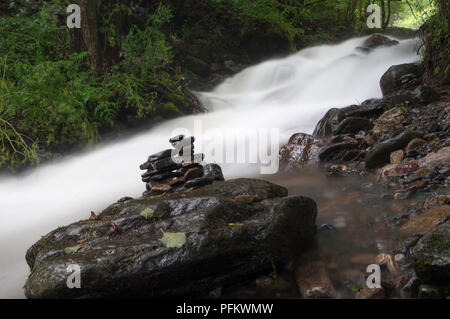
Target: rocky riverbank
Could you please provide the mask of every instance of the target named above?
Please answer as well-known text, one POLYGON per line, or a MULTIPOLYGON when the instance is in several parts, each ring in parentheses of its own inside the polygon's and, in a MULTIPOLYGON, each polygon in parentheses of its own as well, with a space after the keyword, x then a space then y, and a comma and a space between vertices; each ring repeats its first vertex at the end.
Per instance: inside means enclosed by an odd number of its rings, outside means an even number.
MULTIPOLYGON (((448 86, 429 86, 423 75, 424 71, 420 64, 393 65, 383 76, 379 82, 384 98, 367 100, 359 105, 353 105, 343 108, 329 110, 317 125, 312 135, 298 133, 292 136, 288 144, 282 147, 280 151, 281 164, 284 170, 290 172, 303 172, 312 168, 322 168, 328 176, 341 177, 375 175, 378 183, 384 187, 384 192, 380 196, 380 200, 409 203, 397 218, 391 221, 391 226, 409 238, 373 261, 385 265, 386 270, 401 289, 407 287, 410 292, 407 297, 439 297, 444 298, 449 295, 450 281, 450 236, 449 229, 450 203, 449 188, 450 164, 450 100, 448 86)), ((377 297, 377 295, 363 289, 358 297, 377 297)), ((383 45, 395 45, 395 43, 383 41, 377 36, 376 43, 383 45)), ((384 289, 392 291, 392 281, 385 284, 384 289)), ((361 49, 370 54, 369 50, 361 49)))

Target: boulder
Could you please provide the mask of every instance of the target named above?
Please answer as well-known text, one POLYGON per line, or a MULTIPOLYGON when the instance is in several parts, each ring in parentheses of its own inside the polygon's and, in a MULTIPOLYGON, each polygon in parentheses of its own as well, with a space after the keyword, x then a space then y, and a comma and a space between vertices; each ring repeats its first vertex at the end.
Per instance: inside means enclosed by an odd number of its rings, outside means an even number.
POLYGON ((338 135, 341 134, 355 134, 359 132, 360 131, 367 131, 371 129, 372 129, 373 125, 372 120, 361 117, 347 117, 339 123, 336 129, 333 133, 338 135))
POLYGON ((370 99, 365 101, 359 105, 353 105, 339 109, 335 108, 330 109, 319 122, 316 126, 314 131, 313 136, 321 138, 330 136, 336 134, 336 131, 343 120, 347 118, 352 117, 368 119, 372 119, 382 114, 388 105, 386 102, 380 99, 370 99))
POLYGON ((343 142, 323 147, 320 151, 318 156, 321 163, 327 163, 332 162, 334 163, 344 161, 350 161, 358 159, 360 157, 361 151, 357 145, 352 143, 346 142, 343 142))
POLYGON ((374 121, 373 134, 377 136, 381 136, 381 135, 386 133, 390 133, 401 127, 401 125, 405 119, 407 112, 406 108, 400 107, 395 107, 385 112, 378 118, 374 121))
POLYGON ((279 153, 280 161, 280 167, 286 171, 317 167, 319 162, 318 154, 323 143, 320 139, 317 139, 310 135, 302 133, 297 133, 290 137, 287 145, 282 146, 279 153))
POLYGON ((400 228, 401 233, 409 235, 423 235, 433 230, 440 224, 447 220, 450 216, 450 205, 444 205, 442 206, 435 206, 431 208, 414 218, 410 220, 400 228))
POLYGON ((413 89, 405 89, 396 91, 383 99, 390 103, 389 104, 394 106, 399 105, 413 104, 426 105, 432 102, 439 101, 440 96, 434 89, 428 86, 424 85, 420 85, 413 89))
POLYGON ((272 262, 279 265, 301 251, 310 241, 315 232, 316 205, 313 200, 299 196, 287 197, 287 189, 266 181, 250 179, 238 179, 226 181, 217 181, 205 187, 173 193, 165 196, 143 197, 122 203, 116 203, 108 207, 93 220, 84 220, 57 229, 44 236, 27 251, 26 260, 32 271, 25 285, 25 295, 30 298, 75 298, 183 296, 207 292, 218 287, 269 271, 273 268, 272 262), (81 270, 81 289, 69 289, 66 284, 69 274, 66 269, 73 264, 79 265, 81 270), (238 196, 252 196, 255 200, 246 202, 234 200, 238 196))
POLYGON ((439 226, 433 231, 422 237, 411 251, 411 255, 415 271, 418 276, 426 282, 441 284, 448 284, 450 281, 450 221, 448 221, 439 226))
POLYGON ((418 132, 405 132, 395 137, 376 145, 366 154, 365 161, 365 165, 367 169, 371 169, 376 168, 390 162, 390 153, 396 150, 401 149, 404 147, 414 138, 422 136, 422 133, 418 132))
POLYGON ((411 89, 417 87, 420 83, 420 78, 423 73, 423 71, 418 63, 409 63, 407 64, 395 65, 390 67, 383 75, 380 80, 380 85, 383 95, 386 96, 391 94, 402 89, 411 89))
POLYGON ((409 142, 405 149, 406 155, 406 156, 410 157, 414 157, 418 155, 421 148, 427 144, 427 141, 423 140, 425 139, 415 138, 409 142))
POLYGON ((214 182, 215 181, 223 181, 224 179, 221 168, 219 165, 215 164, 208 164, 203 167, 203 176, 191 179, 184 184, 184 188, 200 187, 201 186, 208 185, 214 182))
POLYGON ((419 172, 419 168, 423 172, 427 170, 431 171, 443 169, 448 169, 450 161, 450 147, 444 147, 436 152, 430 153, 428 155, 417 160, 412 160, 407 162, 403 162, 398 164, 389 164, 381 168, 378 173, 378 181, 387 181, 395 177, 410 175, 414 172, 419 172))
POLYGON ((362 47, 372 49, 383 46, 391 46, 399 44, 400 43, 396 40, 392 40, 382 34, 376 33, 366 39, 363 44, 362 47))

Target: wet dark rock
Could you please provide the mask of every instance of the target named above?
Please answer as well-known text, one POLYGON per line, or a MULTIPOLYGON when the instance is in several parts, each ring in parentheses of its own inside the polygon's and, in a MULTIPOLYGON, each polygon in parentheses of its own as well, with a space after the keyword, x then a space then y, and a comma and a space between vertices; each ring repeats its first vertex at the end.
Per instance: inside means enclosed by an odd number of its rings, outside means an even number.
POLYGON ((150 156, 149 155, 148 161, 151 162, 152 162, 166 158, 171 157, 173 149, 168 149, 163 151, 162 151, 158 153, 154 154, 150 156))
POLYGON ((413 298, 417 298, 419 292, 419 288, 422 282, 415 274, 413 274, 410 280, 405 284, 401 290, 400 295, 401 298, 408 299, 413 298))
POLYGON ((377 144, 366 154, 365 161, 366 168, 371 169, 376 168, 390 162, 390 156, 391 152, 395 151, 404 147, 414 138, 421 137, 423 133, 417 132, 405 132, 397 136, 384 142, 377 144))
POLYGON ((210 185, 197 189, 155 198, 145 197, 122 203, 113 204, 98 215, 98 220, 84 220, 52 231, 32 246, 27 252, 26 259, 31 271, 25 286, 26 297, 33 298, 151 297, 188 295, 199 292, 206 293, 215 288, 272 270, 272 260, 277 266, 291 259, 291 255, 302 251, 315 232, 316 205, 313 200, 299 196, 286 197, 287 189, 262 180, 238 179, 227 181, 217 181, 210 185), (81 268, 82 289, 69 289, 66 285, 68 274, 66 270, 69 264, 78 264, 81 268), (173 233, 185 233, 185 242, 178 243, 177 247, 167 248, 159 239, 173 233), (258 199, 249 203, 234 200, 235 196, 249 195, 258 199))
POLYGON ((407 157, 413 157, 418 155, 419 154, 419 150, 425 145, 427 144, 427 141, 423 139, 419 138, 414 138, 416 139, 411 140, 406 147, 405 151, 407 157))
POLYGON ((166 158, 163 158, 163 159, 152 162, 151 166, 153 170, 160 172, 167 171, 179 168, 181 167, 181 164, 176 162, 170 157, 166 158))
POLYGON ((418 296, 421 299, 440 299, 441 297, 441 295, 438 287, 424 284, 419 287, 418 296))
POLYGON ((397 45, 400 43, 396 40, 392 40, 385 36, 381 34, 377 33, 375 33, 365 40, 362 46, 363 47, 367 48, 372 49, 383 46, 388 46, 386 47, 397 45))
MULTIPOLYGON (((147 170, 142 176, 142 180, 146 185, 146 190, 143 196, 163 194, 177 189, 182 189, 181 185, 188 181, 197 180, 203 178, 204 173, 203 166, 199 164, 204 160, 204 154, 194 154, 194 145, 195 139, 193 136, 189 137, 182 135, 178 135, 168 140, 174 148, 165 150, 150 156, 145 164, 141 164, 140 169, 147 170)), ((207 172, 214 178, 208 178, 209 182, 205 184, 203 180, 202 185, 210 184, 213 180, 219 180, 215 177, 214 172, 207 172)), ((215 174, 221 176, 221 171, 219 166, 220 174, 215 174)))
POLYGON ((385 96, 390 95, 400 90, 408 89, 412 89, 416 87, 420 84, 420 79, 423 73, 422 69, 418 63, 411 63, 407 64, 403 64, 391 66, 384 74, 380 80, 380 86, 384 97, 385 96))
POLYGON ((350 161, 358 158, 361 152, 355 144, 347 142, 343 142, 321 148, 318 156, 321 163, 332 162, 350 161))
POLYGON ((331 225, 327 224, 322 224, 318 229, 319 232, 326 231, 331 231, 335 230, 335 227, 331 225))
POLYGON ((361 117, 348 117, 339 123, 339 124, 336 128, 336 130, 332 133, 337 134, 355 134, 362 130, 368 130, 372 129, 373 125, 372 121, 368 119, 361 117))
MULTIPOLYGON (((416 89, 404 90, 396 91, 384 99, 392 105, 396 105, 415 104, 426 105, 439 99, 439 94, 432 88, 428 86, 422 86, 422 85, 415 88, 416 89)), ((420 113, 420 109, 416 109, 417 112, 420 113)))
POLYGON ((118 201, 118 203, 123 203, 133 199, 132 197, 127 196, 120 198, 118 201))
POLYGON ((208 164, 203 167, 203 169, 204 175, 187 181, 184 185, 185 189, 186 188, 198 187, 208 185, 214 182, 215 181, 223 181, 224 179, 220 166, 216 164, 208 164))
POLYGON ((280 152, 280 165, 282 169, 286 171, 293 170, 297 170, 307 168, 313 168, 317 167, 319 162, 318 155, 321 147, 324 143, 319 139, 317 139, 310 135, 302 133, 297 133, 292 136, 289 140, 288 144, 281 147, 280 152))
POLYGON ((169 139, 169 141, 170 143, 174 143, 179 142, 185 138, 185 136, 183 135, 179 135, 177 136, 176 136, 172 138, 169 139))
POLYGON ((433 123, 429 126, 428 131, 430 133, 438 132, 440 131, 440 127, 438 123, 433 123))
POLYGON ((223 181, 224 179, 224 177, 220 166, 216 164, 206 164, 203 169, 204 173, 204 176, 207 177, 211 178, 216 181, 223 181))
POLYGON ((439 226, 433 231, 427 234, 420 239, 415 247, 411 251, 411 255, 415 271, 420 278, 425 282, 441 284, 450 282, 450 221, 448 221, 439 226))
POLYGON ((396 107, 388 110, 382 114, 374 122, 373 132, 375 136, 381 136, 381 140, 383 140, 391 138, 392 133, 396 132, 399 128, 403 129, 402 123, 404 122, 407 114, 406 108, 402 107, 396 107))
MULTIPOLYGON (((314 131, 313 136, 318 137, 327 137, 332 135, 336 135, 335 133, 338 127, 342 121, 349 117, 356 117, 368 119, 371 119, 380 115, 381 115, 388 106, 386 102, 380 99, 370 99, 365 101, 359 105, 353 105, 339 109, 335 108, 330 109, 319 122, 316 126, 314 131)), ((363 130, 367 130, 364 127, 363 130)))

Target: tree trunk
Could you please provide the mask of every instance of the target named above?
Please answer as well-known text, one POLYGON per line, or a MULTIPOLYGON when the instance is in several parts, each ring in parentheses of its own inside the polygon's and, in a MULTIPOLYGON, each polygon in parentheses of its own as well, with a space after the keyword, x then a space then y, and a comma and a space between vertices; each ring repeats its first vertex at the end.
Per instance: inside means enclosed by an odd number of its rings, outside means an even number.
POLYGON ((385 22, 384 28, 382 29, 386 29, 388 26, 390 21, 391 13, 391 0, 388 0, 387 5, 388 12, 387 15, 385 22))
POLYGON ((102 46, 100 41, 99 26, 99 16, 100 10, 101 0, 79 0, 79 3, 81 11, 81 27, 84 46, 90 55, 89 59, 92 66, 96 73, 97 74, 102 74, 104 69, 103 65, 102 50, 102 46))

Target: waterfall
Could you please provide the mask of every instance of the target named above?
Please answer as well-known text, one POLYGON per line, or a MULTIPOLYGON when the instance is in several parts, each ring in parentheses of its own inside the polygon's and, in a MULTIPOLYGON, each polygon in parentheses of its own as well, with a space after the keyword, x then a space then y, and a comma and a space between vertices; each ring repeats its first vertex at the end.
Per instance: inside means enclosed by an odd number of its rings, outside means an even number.
MULTIPOLYGON (((358 104, 367 99, 382 97, 379 80, 383 73, 392 65, 417 61, 418 40, 400 40, 397 46, 378 48, 368 55, 354 49, 362 44, 367 36, 348 40, 336 45, 322 45, 302 50, 285 58, 267 61, 248 68, 226 80, 211 92, 197 92, 209 112, 179 118, 165 122, 145 132, 133 137, 103 145, 89 152, 65 157, 18 176, 0 178, 0 298, 23 298, 23 287, 29 271, 25 261, 26 250, 43 235, 56 228, 89 217, 91 211, 97 212, 124 196, 138 197, 146 189, 140 179, 139 165, 151 154, 170 147, 168 140, 176 128, 185 128, 194 133, 194 123, 201 123, 204 131, 214 128, 218 130, 260 128, 275 128, 279 130, 279 140, 271 142, 281 146, 295 132, 311 133, 319 120, 329 108, 358 104)), ((258 175, 258 165, 220 163, 226 178, 258 175)))

